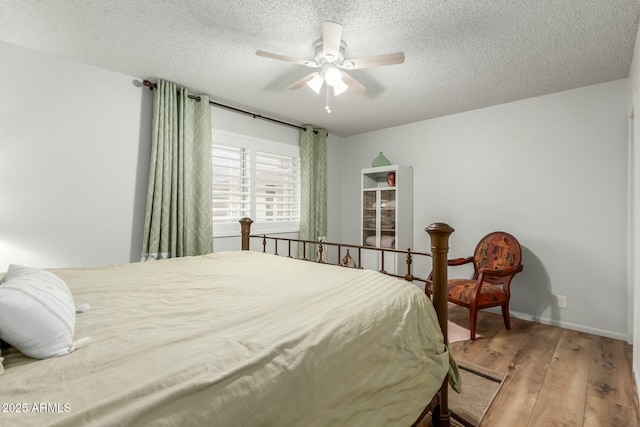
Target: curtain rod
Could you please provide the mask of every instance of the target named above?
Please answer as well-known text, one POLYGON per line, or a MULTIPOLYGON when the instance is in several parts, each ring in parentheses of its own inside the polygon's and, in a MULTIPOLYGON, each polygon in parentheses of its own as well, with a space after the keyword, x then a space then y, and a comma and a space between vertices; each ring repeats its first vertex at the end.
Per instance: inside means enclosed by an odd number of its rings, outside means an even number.
MULTIPOLYGON (((251 116, 255 119, 257 118, 288 126, 296 128, 302 130, 306 130, 306 128, 298 125, 282 121, 251 112, 227 105, 219 103, 209 100, 209 104, 211 105, 220 107, 251 116)), ((148 80, 144 80, 143 85, 151 90, 157 89, 157 84, 153 83, 148 80)), ((201 100, 200 96, 192 95, 188 95, 189 98, 199 101, 201 100)), ((314 130, 314 134, 318 132, 314 130)))

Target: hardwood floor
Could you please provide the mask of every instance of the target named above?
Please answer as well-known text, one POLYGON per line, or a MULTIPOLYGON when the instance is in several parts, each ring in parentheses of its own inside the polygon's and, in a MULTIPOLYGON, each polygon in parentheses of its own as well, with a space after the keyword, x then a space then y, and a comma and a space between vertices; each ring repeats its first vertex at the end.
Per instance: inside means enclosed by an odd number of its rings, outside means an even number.
MULTIPOLYGON (((502 316, 481 311, 478 318, 477 332, 483 336, 475 341, 467 341, 450 344, 453 354, 457 360, 473 363, 508 375, 505 381, 482 422, 481 427, 501 427, 506 426, 529 427, 566 426, 603 427, 640 426, 640 411, 631 366, 631 346, 622 341, 512 318, 512 330, 506 330, 503 323, 502 316)), ((449 319, 461 326, 468 328, 468 310, 450 304, 449 319)))

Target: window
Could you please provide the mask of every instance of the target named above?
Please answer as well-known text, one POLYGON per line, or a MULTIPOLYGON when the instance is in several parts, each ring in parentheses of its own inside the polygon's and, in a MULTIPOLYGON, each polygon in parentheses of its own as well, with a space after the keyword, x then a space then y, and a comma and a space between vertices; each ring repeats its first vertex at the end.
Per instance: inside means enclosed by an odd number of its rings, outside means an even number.
POLYGON ((213 177, 212 203, 214 236, 218 237, 239 234, 238 220, 243 217, 251 217, 254 221, 253 232, 285 232, 298 231, 300 215, 300 174, 299 147, 287 144, 248 137, 214 130, 212 155, 213 177))

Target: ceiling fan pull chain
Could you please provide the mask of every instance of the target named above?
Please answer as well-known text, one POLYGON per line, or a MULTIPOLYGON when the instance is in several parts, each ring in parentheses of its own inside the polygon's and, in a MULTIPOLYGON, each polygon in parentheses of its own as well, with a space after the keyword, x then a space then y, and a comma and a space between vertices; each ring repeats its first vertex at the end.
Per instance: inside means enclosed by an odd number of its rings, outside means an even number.
POLYGON ((327 84, 326 86, 325 84, 326 92, 326 104, 325 108, 327 112, 327 113, 331 113, 330 102, 331 86, 327 84))

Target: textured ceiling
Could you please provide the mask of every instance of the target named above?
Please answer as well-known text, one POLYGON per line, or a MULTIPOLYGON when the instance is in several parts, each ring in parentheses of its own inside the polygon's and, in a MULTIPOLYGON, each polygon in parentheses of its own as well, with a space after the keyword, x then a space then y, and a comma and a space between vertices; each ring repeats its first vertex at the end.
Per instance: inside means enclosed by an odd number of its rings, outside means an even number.
POLYGON ((211 0, 0 0, 0 40, 144 79, 164 78, 210 96, 216 101, 289 122, 324 127, 337 136, 345 136, 560 91, 628 77, 640 11, 640 0, 418 0, 350 1, 326 0, 303 1, 211 0), (306 67, 255 56, 256 49, 312 60, 312 43, 321 36, 324 19, 343 24, 343 38, 347 43, 346 58, 355 58, 404 51, 407 58, 403 64, 349 72, 369 89, 360 95, 347 92, 332 100, 332 114, 324 112, 324 96, 314 94, 307 86, 294 91, 285 88, 311 71, 306 67))

